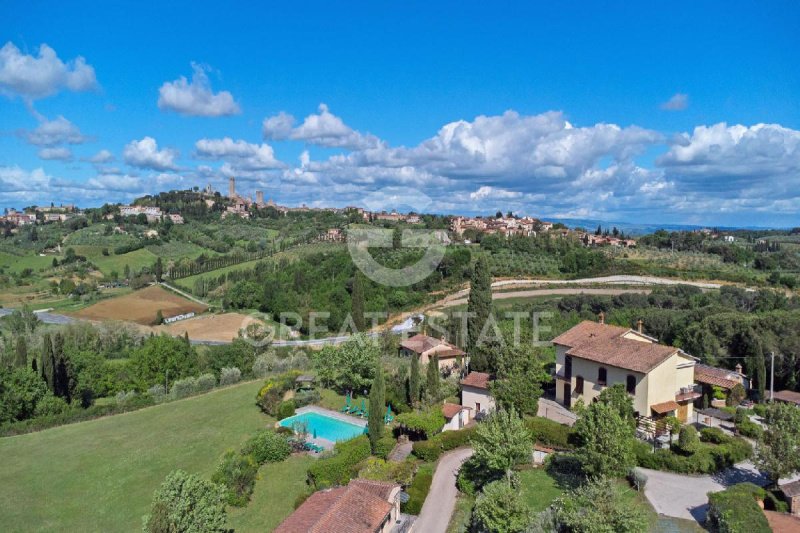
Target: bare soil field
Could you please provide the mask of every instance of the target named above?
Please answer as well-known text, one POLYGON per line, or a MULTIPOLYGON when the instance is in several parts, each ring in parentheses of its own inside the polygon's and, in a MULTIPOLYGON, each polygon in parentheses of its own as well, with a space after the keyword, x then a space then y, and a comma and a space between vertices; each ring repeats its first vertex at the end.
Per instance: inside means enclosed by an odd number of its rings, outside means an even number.
POLYGON ((118 320, 135 322, 144 325, 154 325, 159 309, 165 318, 192 312, 198 313, 205 311, 206 307, 186 299, 172 292, 157 286, 151 286, 126 295, 101 301, 75 313, 74 316, 90 320, 118 320))
POLYGON ((182 336, 187 332, 191 340, 211 342, 228 342, 238 337, 239 330, 252 323, 263 323, 256 318, 238 313, 225 313, 218 315, 206 315, 180 321, 173 324, 158 326, 153 329, 157 332, 164 332, 174 336, 182 336))

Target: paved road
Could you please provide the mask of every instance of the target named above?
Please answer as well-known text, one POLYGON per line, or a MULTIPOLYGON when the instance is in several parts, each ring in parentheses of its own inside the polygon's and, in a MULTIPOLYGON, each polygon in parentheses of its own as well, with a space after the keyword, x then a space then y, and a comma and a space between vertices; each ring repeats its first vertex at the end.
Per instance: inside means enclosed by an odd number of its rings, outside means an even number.
POLYGON ((442 455, 437 465, 433 478, 430 490, 419 515, 412 528, 412 533, 445 533, 455 507, 457 493, 456 484, 456 477, 462 463, 474 454, 472 449, 459 449, 442 455))
POLYGON ((731 485, 747 481, 763 486, 768 483, 767 478, 756 470, 754 466, 747 461, 714 475, 691 476, 646 469, 642 469, 648 478, 645 488, 645 495, 658 513, 667 516, 691 520, 695 520, 699 523, 704 523, 708 507, 708 493, 721 491, 731 485))
MULTIPOLYGON (((64 315, 47 312, 34 312, 40 321, 47 324, 67 324, 77 321, 74 318, 64 315)), ((8 316, 15 310, 13 309, 0 309, 0 317, 8 316)))
MULTIPOLYGON (((597 288, 565 288, 561 289, 534 289, 504 292, 494 292, 492 298, 494 301, 507 299, 520 298, 527 298, 539 296, 562 295, 588 294, 601 295, 616 295, 628 293, 648 294, 652 291, 649 289, 619 289, 597 288)), ((456 298, 448 297, 437 303, 437 306, 443 308, 463 305, 467 304, 468 298, 465 296, 460 298, 456 298)))

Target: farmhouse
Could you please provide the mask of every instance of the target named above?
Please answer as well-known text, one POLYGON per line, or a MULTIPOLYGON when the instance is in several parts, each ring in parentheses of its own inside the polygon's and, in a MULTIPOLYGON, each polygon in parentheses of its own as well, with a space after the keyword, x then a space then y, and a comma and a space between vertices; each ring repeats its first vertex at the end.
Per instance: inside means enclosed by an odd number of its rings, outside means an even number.
POLYGON ((460 383, 462 387, 461 405, 471 410, 475 417, 479 415, 487 414, 495 409, 495 401, 490 392, 490 387, 491 377, 488 373, 474 372, 470 372, 460 383))
POLYGON ((418 355, 421 364, 426 364, 436 355, 439 359, 439 365, 440 369, 457 366, 459 358, 465 364, 465 352, 454 345, 442 339, 438 339, 422 334, 418 334, 401 342, 399 350, 400 354, 406 356, 418 355))
POLYGON ((683 422, 691 420, 693 409, 692 401, 702 396, 694 386, 694 371, 696 359, 677 348, 660 344, 653 338, 643 334, 640 321, 638 331, 605 324, 602 312, 599 323, 585 321, 552 340, 556 346, 556 400, 569 408, 577 401, 591 402, 607 387, 621 383, 633 398, 634 408, 638 416, 658 418, 675 415, 683 422))
POLYGON ((347 486, 334 488, 314 493, 275 529, 275 533, 319 533, 336 532, 359 533, 390 533, 399 517, 399 501, 400 485, 362 479, 352 479, 347 486))

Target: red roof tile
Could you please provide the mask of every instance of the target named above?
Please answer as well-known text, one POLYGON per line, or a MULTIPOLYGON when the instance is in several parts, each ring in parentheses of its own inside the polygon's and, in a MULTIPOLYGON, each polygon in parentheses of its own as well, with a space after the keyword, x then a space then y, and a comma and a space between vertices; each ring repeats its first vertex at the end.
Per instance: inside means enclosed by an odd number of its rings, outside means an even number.
POLYGON ((460 405, 451 403, 444 403, 442 407, 442 412, 445 418, 450 419, 457 415, 461 411, 466 408, 460 405))
POLYGON ((800 392, 797 392, 786 390, 774 392, 774 399, 777 400, 786 402, 793 403, 800 405, 800 392))
POLYGON ((461 384, 465 386, 469 386, 482 389, 488 390, 489 386, 490 379, 490 375, 486 373, 476 372, 470 372, 465 378, 461 380, 461 384))
POLYGON ((739 376, 736 372, 700 364, 695 364, 694 377, 695 382, 718 386, 727 389, 731 389, 736 385, 741 383, 735 378, 739 376))
POLYGON ((379 528, 391 511, 393 504, 389 500, 392 491, 400 485, 375 481, 354 479, 347 486, 314 493, 284 521, 276 528, 275 533, 373 533, 379 528))
POLYGON ((401 347, 419 354, 435 349, 435 353, 441 357, 455 357, 466 353, 444 340, 435 338, 422 334, 417 334, 400 343, 401 347))
POLYGON ((626 334, 633 333, 645 339, 648 338, 627 328, 588 321, 584 321, 554 339, 553 343, 568 347, 567 354, 576 357, 612 366, 642 373, 646 373, 665 361, 674 354, 679 352, 678 348, 663 345, 647 340, 641 341, 625 338, 626 334))

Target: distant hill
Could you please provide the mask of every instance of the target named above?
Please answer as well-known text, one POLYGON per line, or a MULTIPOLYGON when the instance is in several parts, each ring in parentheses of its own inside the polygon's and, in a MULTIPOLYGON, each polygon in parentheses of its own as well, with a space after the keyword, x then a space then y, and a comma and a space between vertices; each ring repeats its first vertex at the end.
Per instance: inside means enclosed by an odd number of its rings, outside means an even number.
POLYGON ((689 231, 711 227, 726 231, 743 230, 786 229, 790 228, 771 228, 755 226, 742 226, 738 227, 705 225, 697 225, 642 223, 636 223, 617 221, 606 221, 594 219, 566 218, 557 218, 543 217, 543 220, 554 222, 560 222, 570 227, 582 227, 591 231, 595 230, 599 224, 605 229, 615 227, 627 234, 633 236, 649 234, 661 229, 669 231, 689 231))

